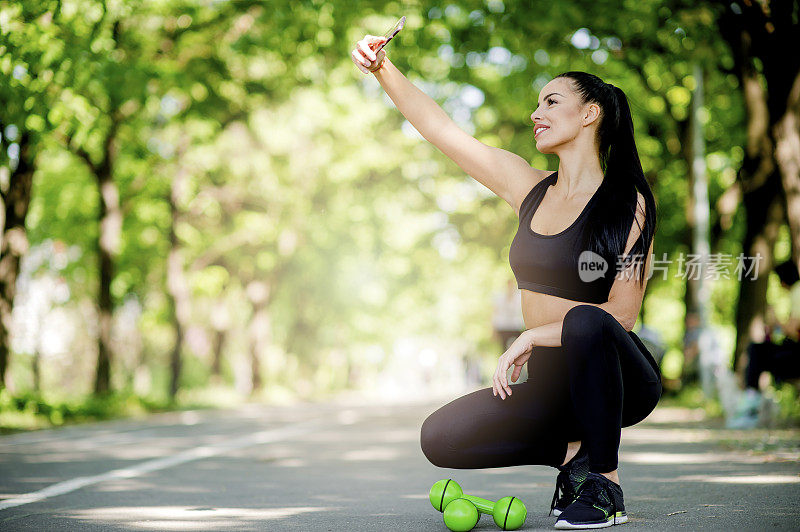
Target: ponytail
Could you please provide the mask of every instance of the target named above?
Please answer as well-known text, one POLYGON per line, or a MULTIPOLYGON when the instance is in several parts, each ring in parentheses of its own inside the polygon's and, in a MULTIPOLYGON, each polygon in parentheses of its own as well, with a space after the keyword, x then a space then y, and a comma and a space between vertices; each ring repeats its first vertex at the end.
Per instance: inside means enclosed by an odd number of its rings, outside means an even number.
POLYGON ((601 122, 597 130, 600 161, 604 176, 603 182, 598 190, 596 202, 588 216, 582 250, 590 250, 604 258, 609 263, 609 276, 607 280, 610 286, 619 271, 627 269, 633 260, 633 275, 643 287, 646 273, 647 254, 656 230, 656 202, 650 187, 645 178, 635 143, 633 122, 627 97, 621 89, 605 82, 595 75, 578 71, 569 71, 556 76, 570 78, 583 104, 596 101, 602 109, 601 122), (642 194, 644 201, 644 224, 636 223, 641 233, 628 254, 623 257, 628 238, 636 216, 637 206, 637 191, 642 194))

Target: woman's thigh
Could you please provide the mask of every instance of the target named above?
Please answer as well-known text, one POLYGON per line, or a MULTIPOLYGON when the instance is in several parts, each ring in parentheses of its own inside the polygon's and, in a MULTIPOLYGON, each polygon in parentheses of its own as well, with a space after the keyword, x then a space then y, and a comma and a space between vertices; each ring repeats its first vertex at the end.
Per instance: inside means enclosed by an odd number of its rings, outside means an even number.
POLYGON ((493 395, 491 387, 478 390, 458 398, 437 409, 424 421, 421 431, 422 450, 432 463, 441 467, 462 468, 480 468, 535 464, 553 465, 561 464, 568 441, 577 437, 577 424, 572 414, 566 382, 559 386, 543 382, 543 372, 534 370, 525 383, 511 384, 512 394, 504 399, 493 395))
POLYGON ((623 387, 622 418, 622 426, 626 427, 638 423, 650 414, 659 401, 662 391, 661 378, 658 366, 641 341, 634 333, 625 330, 622 326, 612 315, 608 314, 606 321, 606 332, 604 339, 616 352, 619 361, 623 387))

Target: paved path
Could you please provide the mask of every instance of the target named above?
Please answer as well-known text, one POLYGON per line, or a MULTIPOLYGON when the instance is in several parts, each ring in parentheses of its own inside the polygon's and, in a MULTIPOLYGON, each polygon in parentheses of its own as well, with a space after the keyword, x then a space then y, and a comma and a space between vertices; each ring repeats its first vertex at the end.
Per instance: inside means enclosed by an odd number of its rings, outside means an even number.
MULTIPOLYGON (((0 530, 151 530, 446 531, 441 517, 426 500, 431 484, 441 478, 455 478, 469 493, 491 499, 513 494, 525 501, 529 514, 523 530, 553 530, 554 517, 547 517, 556 470, 538 465, 480 470, 439 469, 428 463, 419 446, 419 427, 428 414, 454 397, 450 396, 415 403, 383 404, 361 398, 339 399, 323 404, 304 403, 278 407, 253 406, 232 411, 187 412, 156 415, 142 421, 117 421, 0 437, 0 530)), ((624 430, 620 472, 630 521, 621 528, 643 530, 685 529, 792 530, 800 529, 800 465, 797 451, 769 452, 771 440, 796 441, 797 431, 737 432, 713 428, 687 411, 659 407, 643 424, 624 430), (749 447, 767 446, 767 452, 749 452, 749 447)), ((489 516, 483 516, 475 530, 497 530, 489 516)))

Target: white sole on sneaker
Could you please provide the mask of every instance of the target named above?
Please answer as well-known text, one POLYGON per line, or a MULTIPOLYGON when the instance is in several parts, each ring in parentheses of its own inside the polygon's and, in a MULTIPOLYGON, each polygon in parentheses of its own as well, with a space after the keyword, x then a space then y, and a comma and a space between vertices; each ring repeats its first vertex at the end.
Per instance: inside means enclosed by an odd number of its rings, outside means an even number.
POLYGON ((553 511, 552 515, 557 517, 561 515, 562 511, 561 510, 553 509, 553 511))
POLYGON ((555 529, 592 529, 609 527, 618 524, 622 524, 628 521, 627 515, 617 515, 616 520, 613 517, 609 517, 607 521, 598 523, 582 524, 574 524, 564 520, 557 521, 555 524, 555 529))

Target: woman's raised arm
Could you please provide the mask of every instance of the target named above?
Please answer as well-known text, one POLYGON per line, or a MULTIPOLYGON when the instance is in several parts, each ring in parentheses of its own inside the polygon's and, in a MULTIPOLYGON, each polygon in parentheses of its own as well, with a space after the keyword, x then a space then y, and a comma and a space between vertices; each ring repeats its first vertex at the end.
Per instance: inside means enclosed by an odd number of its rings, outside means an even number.
POLYGON ((433 144, 468 174, 507 202, 517 212, 522 200, 534 184, 547 175, 545 171, 533 168, 521 157, 509 151, 489 146, 476 139, 462 130, 457 125, 434 100, 408 80, 385 55, 382 49, 376 58, 369 45, 381 37, 366 36, 351 53, 353 60, 362 71, 374 73, 380 84, 399 110, 424 138, 433 144))

